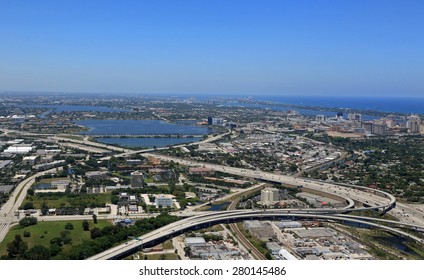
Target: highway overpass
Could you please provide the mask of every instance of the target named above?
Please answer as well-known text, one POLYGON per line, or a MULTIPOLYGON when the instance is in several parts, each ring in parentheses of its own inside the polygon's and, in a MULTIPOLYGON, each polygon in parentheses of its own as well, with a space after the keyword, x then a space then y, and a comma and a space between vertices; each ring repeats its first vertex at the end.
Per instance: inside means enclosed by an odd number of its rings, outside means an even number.
MULTIPOLYGON (((371 218, 361 219, 361 217, 357 217, 345 215, 333 215, 322 213, 313 213, 314 211, 307 210, 311 213, 305 213, 305 211, 272 210, 258 211, 237 210, 231 211, 208 213, 202 215, 191 217, 178 221, 146 234, 136 239, 114 247, 89 258, 93 260, 119 259, 139 251, 142 247, 154 245, 172 237, 179 235, 184 232, 210 226, 215 224, 224 223, 231 223, 244 220, 259 219, 274 219, 283 218, 312 219, 327 220, 356 223, 370 227, 382 229, 392 233, 403 237, 410 238, 414 241, 424 243, 422 239, 416 236, 398 229, 375 223, 382 219, 375 219, 371 218)), ((410 227, 416 227, 415 225, 405 224, 397 222, 395 223, 410 227)), ((383 220, 389 224, 394 221, 383 220)), ((422 227, 420 229, 424 230, 422 227)))

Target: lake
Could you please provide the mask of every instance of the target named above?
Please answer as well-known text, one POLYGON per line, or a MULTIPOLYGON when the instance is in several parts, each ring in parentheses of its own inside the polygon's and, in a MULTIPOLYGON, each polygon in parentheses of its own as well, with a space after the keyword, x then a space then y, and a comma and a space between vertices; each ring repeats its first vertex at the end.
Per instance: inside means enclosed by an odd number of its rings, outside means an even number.
POLYGON ((174 124, 159 120, 82 120, 78 121, 75 121, 75 123, 89 128, 91 130, 82 132, 80 134, 93 135, 203 135, 212 133, 212 129, 205 127, 184 125, 182 124, 174 124))

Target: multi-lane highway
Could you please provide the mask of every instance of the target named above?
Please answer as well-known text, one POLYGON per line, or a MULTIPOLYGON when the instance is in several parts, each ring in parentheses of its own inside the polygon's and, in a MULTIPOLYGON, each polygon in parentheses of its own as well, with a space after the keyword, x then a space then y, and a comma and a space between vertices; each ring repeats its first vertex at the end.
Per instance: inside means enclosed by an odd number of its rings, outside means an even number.
POLYGON ((213 170, 235 175, 253 178, 265 181, 296 186, 301 186, 305 188, 328 193, 333 194, 361 202, 371 209, 381 209, 386 210, 394 206, 396 202, 395 196, 382 191, 359 186, 344 186, 332 183, 318 181, 265 172, 258 170, 252 170, 213 164, 178 158, 164 155, 148 153, 144 153, 143 156, 150 157, 155 157, 164 161, 173 161, 183 165, 192 166, 201 166, 213 169, 213 170))
POLYGON ((282 175, 256 170, 251 170, 225 166, 172 157, 171 156, 148 153, 142 155, 149 157, 155 157, 165 161, 173 161, 184 165, 193 166, 202 166, 214 169, 214 170, 236 175, 248 177, 266 181, 291 185, 298 186, 302 185, 305 188, 328 193, 343 197, 347 199, 351 199, 372 209, 381 209, 388 210, 396 206, 395 210, 390 210, 390 214, 401 221, 407 223, 413 223, 419 226, 424 226, 424 213, 410 206, 397 202, 394 196, 388 193, 379 190, 371 189, 365 187, 345 184, 338 184, 282 175))
MULTIPOLYGON (((138 250, 143 246, 150 245, 154 242, 161 241, 175 235, 188 230, 195 229, 201 226, 209 226, 218 223, 229 223, 241 220, 252 219, 267 219, 281 217, 287 218, 289 217, 306 218, 343 221, 362 224, 388 231, 398 235, 410 238, 418 242, 424 243, 422 239, 399 229, 375 223, 373 218, 361 219, 353 216, 345 215, 335 215, 323 214, 315 212, 317 209, 298 210, 277 209, 279 210, 262 210, 258 211, 252 210, 241 210, 207 213, 187 218, 173 223, 151 232, 136 239, 114 247, 91 257, 88 259, 114 259, 122 257, 132 253, 138 250)), ((405 226, 412 226, 414 225, 401 224, 405 226)), ((391 221, 384 220, 389 224, 391 221)))
POLYGON ((1 207, 0 212, 0 242, 3 240, 7 233, 11 224, 18 222, 19 218, 15 216, 15 213, 24 200, 28 189, 30 188, 35 181, 35 178, 49 173, 56 173, 60 168, 55 168, 37 173, 31 176, 19 183, 11 195, 9 200, 1 207))
MULTIPOLYGON (((424 216, 422 212, 409 206, 397 203, 395 197, 385 192, 358 186, 339 184, 276 174, 262 171, 238 168, 172 157, 166 155, 154 154, 150 152, 168 148, 148 149, 136 151, 119 148, 111 149, 110 146, 89 141, 88 139, 80 140, 56 138, 56 140, 76 143, 98 148, 106 148, 123 153, 115 155, 124 157, 136 154, 141 154, 147 157, 155 157, 164 161, 173 161, 183 165, 192 166, 202 166, 230 174, 252 178, 266 182, 285 184, 296 186, 341 197, 349 204, 344 208, 306 209, 285 209, 256 211, 252 210, 233 210, 222 212, 202 212, 184 211, 174 214, 187 217, 179 221, 142 236, 140 240, 134 240, 118 246, 92 257, 92 259, 112 259, 128 254, 141 246, 182 232, 186 230, 209 224, 232 222, 245 219, 277 217, 291 217, 325 219, 356 222, 387 230, 399 235, 409 237, 417 241, 422 242, 420 238, 394 227, 407 227, 417 230, 424 230, 424 216), (386 211, 399 219, 399 221, 392 221, 380 219, 344 215, 344 213, 358 211, 369 210, 371 209, 386 211)), ((36 177, 49 172, 55 172, 56 168, 38 173, 26 179, 17 186, 10 200, 1 208, 0 241, 4 238, 11 224, 19 220, 15 217, 15 212, 21 204, 25 197, 27 189, 32 185, 36 177)), ((86 216, 59 216, 57 217, 44 217, 48 220, 84 219, 86 216)), ((211 136, 204 140, 190 145, 215 141, 231 133, 227 132, 216 136, 211 136)), ((110 216, 104 216, 98 218, 110 218, 110 216)), ((110 157, 106 157, 102 160, 106 160, 110 157)), ((188 145, 177 145, 177 147, 188 145)))

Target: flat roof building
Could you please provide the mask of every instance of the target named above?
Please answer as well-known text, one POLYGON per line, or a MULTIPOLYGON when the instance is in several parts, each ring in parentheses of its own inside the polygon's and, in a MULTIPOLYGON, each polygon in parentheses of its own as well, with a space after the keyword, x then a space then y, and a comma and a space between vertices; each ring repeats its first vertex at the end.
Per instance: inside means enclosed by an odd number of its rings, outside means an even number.
POLYGON ((38 158, 38 156, 27 156, 23 158, 22 163, 25 165, 34 165, 36 161, 38 158))
POLYGON ((142 188, 144 185, 144 177, 143 173, 139 171, 136 171, 131 173, 131 187, 134 188, 142 188))
POLYGON ((18 154, 26 154, 32 151, 33 147, 21 146, 10 146, 12 147, 8 147, 5 151, 4 149, 3 153, 18 154))
POLYGON ((172 207, 173 203, 173 199, 172 196, 158 195, 157 195, 155 199, 155 203, 157 207, 172 207))
MULTIPOLYGON (((289 252, 286 250, 282 248, 279 252, 278 255, 279 255, 281 259, 288 260, 297 260, 297 258, 289 252)), ((315 259, 318 259, 316 256, 315 259)))
POLYGON ((0 188, 0 194, 9 194, 12 190, 14 186, 15 185, 1 185, 0 188))
POLYGON ((188 237, 186 238, 185 238, 184 242, 186 246, 205 246, 206 244, 206 242, 204 238, 202 237, 188 237))

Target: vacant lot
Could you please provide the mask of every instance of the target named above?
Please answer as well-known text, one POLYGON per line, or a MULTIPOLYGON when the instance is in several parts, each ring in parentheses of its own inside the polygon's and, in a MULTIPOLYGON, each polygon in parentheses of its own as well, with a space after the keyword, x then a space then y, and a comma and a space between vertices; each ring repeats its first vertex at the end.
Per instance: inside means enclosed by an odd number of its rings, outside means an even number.
MULTIPOLYGON (((91 239, 89 231, 84 231, 82 225, 82 221, 70 221, 48 222, 41 222, 39 221, 37 225, 30 226, 25 228, 18 226, 13 227, 8 233, 5 238, 0 244, 0 255, 7 255, 7 244, 14 239, 15 235, 20 234, 25 242, 27 242, 29 248, 30 248, 36 245, 42 245, 47 248, 49 248, 51 240, 56 237, 60 237, 61 232, 65 230, 65 225, 69 223, 73 225, 73 230, 70 230, 70 236, 72 240, 69 244, 62 245, 62 252, 66 252, 73 246, 81 244, 83 240, 89 240, 91 239), (23 237, 25 231, 30 233, 31 237, 23 237)), ((92 223, 91 216, 86 216, 91 228, 97 227, 101 228, 112 224, 108 221, 99 219, 97 224, 92 223)), ((62 254, 59 254, 56 258, 60 259, 62 254)))

